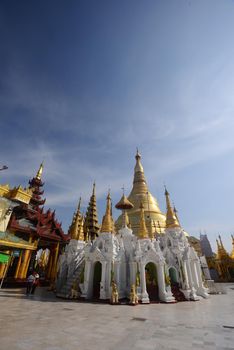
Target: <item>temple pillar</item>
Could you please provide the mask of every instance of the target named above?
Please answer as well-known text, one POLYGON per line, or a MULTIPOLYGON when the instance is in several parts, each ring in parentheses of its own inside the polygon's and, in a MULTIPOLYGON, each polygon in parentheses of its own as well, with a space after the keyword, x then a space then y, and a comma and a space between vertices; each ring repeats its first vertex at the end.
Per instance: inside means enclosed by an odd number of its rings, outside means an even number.
POLYGON ((82 289, 82 297, 86 298, 91 298, 93 293, 93 280, 94 266, 93 269, 92 277, 90 273, 91 271, 91 262, 90 260, 86 260, 85 263, 84 277, 84 281, 81 291, 82 289))
POLYGON ((197 289, 199 286, 198 278, 196 269, 195 268, 195 263, 193 260, 190 265, 191 269, 192 276, 193 278, 195 288, 197 289))
POLYGON ((203 296, 201 297, 207 298, 209 297, 208 290, 208 289, 204 287, 201 272, 202 274, 201 269, 199 261, 195 261, 194 265, 194 269, 195 268, 198 281, 198 285, 197 294, 203 296))
POLYGON ((55 280, 57 273, 57 264, 58 260, 59 246, 59 241, 56 246, 54 254, 53 263, 52 265, 50 278, 52 281, 55 280))
POLYGON ((23 251, 21 251, 20 254, 17 265, 14 277, 16 280, 18 277, 18 276, 21 264, 22 259, 23 251))
POLYGON ((171 292, 171 289, 169 285, 167 291, 165 280, 165 264, 162 262, 160 262, 157 266, 157 275, 158 281, 159 297, 161 301, 168 302, 174 302, 175 300, 171 292))
POLYGON ((4 274, 6 264, 0 263, 0 278, 2 278, 4 274))
POLYGON ((141 261, 139 264, 140 264, 140 272, 141 288, 141 302, 144 303, 149 303, 149 298, 146 288, 146 284, 145 267, 145 263, 144 265, 141 261))
POLYGON ((186 266, 188 274, 188 277, 190 289, 191 290, 190 293, 190 299, 195 300, 199 300, 199 297, 197 297, 195 287, 194 289, 194 284, 192 274, 190 265, 190 261, 188 260, 186 260, 186 266))
POLYGON ((52 268, 53 264, 53 258, 54 260, 53 253, 50 249, 50 253, 48 266, 47 273, 46 272, 47 279, 50 279, 51 275, 52 268))
POLYGON ((18 278, 22 279, 26 278, 27 272, 27 271, 29 264, 31 256, 31 251, 29 250, 25 250, 23 256, 22 255, 22 260, 18 272, 18 278))
POLYGON ((107 299, 106 290, 106 268, 107 262, 105 261, 100 262, 102 263, 102 272, 100 286, 100 299, 107 299))
POLYGON ((136 284, 136 262, 131 262, 129 263, 130 269, 130 289, 132 284, 136 284))

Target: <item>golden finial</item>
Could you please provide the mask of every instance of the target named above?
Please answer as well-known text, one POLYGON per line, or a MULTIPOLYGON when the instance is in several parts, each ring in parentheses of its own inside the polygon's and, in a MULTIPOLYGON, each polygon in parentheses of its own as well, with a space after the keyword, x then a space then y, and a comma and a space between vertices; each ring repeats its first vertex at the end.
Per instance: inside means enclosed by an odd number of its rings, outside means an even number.
POLYGON ((94 197, 96 190, 96 185, 95 180, 93 184, 93 189, 92 194, 94 197))
POLYGON ((141 159, 141 156, 139 152, 138 147, 136 149, 136 157, 135 155, 136 160, 141 159))
POLYGON ((43 161, 40 165, 39 169, 36 176, 36 179, 41 180, 41 178, 44 166, 44 162, 43 161))
POLYGON ((168 191, 167 190, 166 185, 165 187, 166 205, 167 206, 166 221, 166 228, 173 228, 180 227, 180 225, 172 208, 171 205, 168 191))
POLYGON ((142 202, 140 205, 141 216, 140 217, 140 225, 138 234, 138 238, 142 239, 147 238, 148 238, 148 232, 145 222, 144 211, 144 207, 142 202))
POLYGON ((108 192, 107 198, 106 211, 104 216, 103 217, 101 229, 100 233, 101 232, 109 232, 113 233, 114 231, 113 223, 113 219, 111 213, 111 202, 110 189, 108 192))

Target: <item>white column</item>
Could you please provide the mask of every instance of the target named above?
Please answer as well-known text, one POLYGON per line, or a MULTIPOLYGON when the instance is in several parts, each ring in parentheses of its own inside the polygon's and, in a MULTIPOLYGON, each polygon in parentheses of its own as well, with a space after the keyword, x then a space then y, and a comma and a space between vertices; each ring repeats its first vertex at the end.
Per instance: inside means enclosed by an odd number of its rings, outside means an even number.
POLYGON ((136 262, 131 262, 129 263, 130 269, 130 288, 131 286, 131 285, 136 283, 136 262))
POLYGON ((183 261, 181 263, 181 267, 183 268, 185 281, 184 282, 182 277, 181 276, 182 281, 182 285, 186 284, 185 285, 185 289, 189 289, 189 284, 188 275, 186 263, 183 261))
POLYGON ((201 267, 199 261, 195 261, 194 268, 195 268, 198 280, 198 285, 197 294, 205 298, 209 298, 208 289, 204 287, 202 277, 201 273, 202 275, 201 267))
POLYGON ((195 291, 194 285, 191 269, 190 265, 190 261, 188 260, 186 260, 186 264, 188 275, 189 283, 191 291, 190 294, 190 298, 193 300, 199 300, 199 298, 196 294, 196 289, 195 291))
POLYGON ((141 282, 140 280, 141 288, 141 299, 142 303, 149 303, 149 298, 146 288, 146 282, 145 269, 145 265, 141 262, 139 263, 140 267, 140 276, 141 282))
POLYGON ((192 260, 190 265, 191 267, 191 271, 193 278, 195 288, 197 289, 199 286, 198 278, 197 273, 195 267, 195 262, 193 261, 192 260))
POLYGON ((164 263, 159 263, 157 266, 158 287, 159 291, 159 297, 161 301, 168 302, 174 302, 175 300, 171 292, 171 291, 170 287, 167 292, 166 287, 165 278, 164 267, 164 263))
POLYGON ((92 287, 93 279, 90 273, 91 271, 91 261, 89 260, 88 259, 85 263, 84 280, 84 287, 82 296, 86 298, 91 298, 92 296, 92 287))
POLYGON ((102 261, 104 262, 101 262, 102 266, 102 273, 100 285, 100 299, 107 299, 106 292, 106 266, 107 262, 106 261, 102 261))
POLYGON ((189 285, 191 289, 194 288, 194 285, 191 271, 190 264, 188 260, 185 261, 186 265, 187 273, 188 273, 188 277, 189 285))

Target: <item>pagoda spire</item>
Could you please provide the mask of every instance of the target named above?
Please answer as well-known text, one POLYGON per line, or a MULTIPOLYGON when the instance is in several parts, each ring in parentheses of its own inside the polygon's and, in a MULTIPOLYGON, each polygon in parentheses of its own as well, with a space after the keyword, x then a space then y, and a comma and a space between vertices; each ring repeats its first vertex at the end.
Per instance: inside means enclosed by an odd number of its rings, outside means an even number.
POLYGON ((80 241, 84 241, 84 216, 82 215, 81 214, 80 219, 78 234, 78 240, 80 241))
POLYGON ((177 220, 180 226, 180 222, 178 216, 178 212, 173 202, 173 211, 177 220))
POLYGON ((78 204, 77 210, 75 214, 74 213, 72 223, 71 225, 68 232, 70 235, 72 240, 73 239, 78 239, 79 233, 80 224, 81 218, 80 208, 81 204, 81 199, 80 197, 78 204))
POLYGON ((140 225, 139 229, 138 238, 142 239, 147 238, 148 238, 148 231, 146 227, 145 219, 144 214, 144 207, 142 202, 140 205, 141 214, 140 219, 140 225))
POLYGON ((132 193, 142 194, 146 194, 148 193, 148 189, 146 181, 143 167, 141 163, 141 156, 137 148, 137 152, 135 157, 136 161, 135 167, 134 169, 134 173, 133 186, 132 193))
POLYGON ((36 179, 41 180, 42 175, 44 166, 44 165, 43 161, 40 165, 39 169, 36 175, 36 179))
POLYGON ((233 246, 232 250, 231 255, 230 255, 233 260, 234 258, 234 236, 232 235, 231 234, 232 240, 232 246, 233 246))
POLYGON ((112 208, 110 192, 109 190, 107 197, 106 209, 105 214, 103 217, 102 224, 100 232, 102 233, 105 232, 109 232, 114 233, 113 220, 112 215, 112 211, 111 206, 112 208))
POLYGON ((217 249, 217 258, 220 260, 222 257, 222 252, 220 244, 218 240, 219 239, 216 239, 217 249))
POLYGON ((220 235, 217 237, 219 237, 220 245, 220 256, 222 259, 229 258, 230 258, 230 257, 225 248, 224 247, 222 240, 220 235))
POLYGON ((169 194, 165 186, 166 205, 167 206, 166 221, 166 228, 173 228, 180 227, 180 225, 176 216, 171 206, 169 194))
POLYGON ((96 202, 96 194, 95 192, 96 186, 94 181, 92 195, 90 198, 89 204, 87 210, 85 218, 84 226, 85 240, 89 239, 93 240, 94 238, 98 236, 99 229, 98 218, 96 202))
POLYGON ((45 203, 46 199, 42 199, 41 196, 42 196, 44 192, 42 188, 43 188, 44 184, 41 180, 43 169, 44 166, 42 162, 38 170, 36 176, 29 180, 29 187, 32 191, 32 197, 30 201, 30 203, 33 209, 38 210, 39 210, 39 207, 45 203))

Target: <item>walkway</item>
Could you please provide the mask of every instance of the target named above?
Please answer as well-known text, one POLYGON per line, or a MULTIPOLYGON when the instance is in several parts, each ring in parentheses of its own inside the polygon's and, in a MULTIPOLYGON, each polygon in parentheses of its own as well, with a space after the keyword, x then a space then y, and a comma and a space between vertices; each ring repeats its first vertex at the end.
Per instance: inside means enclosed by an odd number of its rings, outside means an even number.
POLYGON ((224 295, 212 295, 209 300, 203 300, 199 302, 184 302, 170 305, 164 304, 139 305, 135 307, 125 305, 113 306, 106 304, 97 304, 73 302, 55 298, 53 293, 47 291, 45 287, 37 289, 35 296, 26 296, 23 289, 6 289, 0 290, 0 349, 5 350, 124 350, 132 349, 137 350, 165 350, 187 350, 191 349, 220 350, 234 349, 234 284, 228 284, 227 289, 228 293, 224 295))

